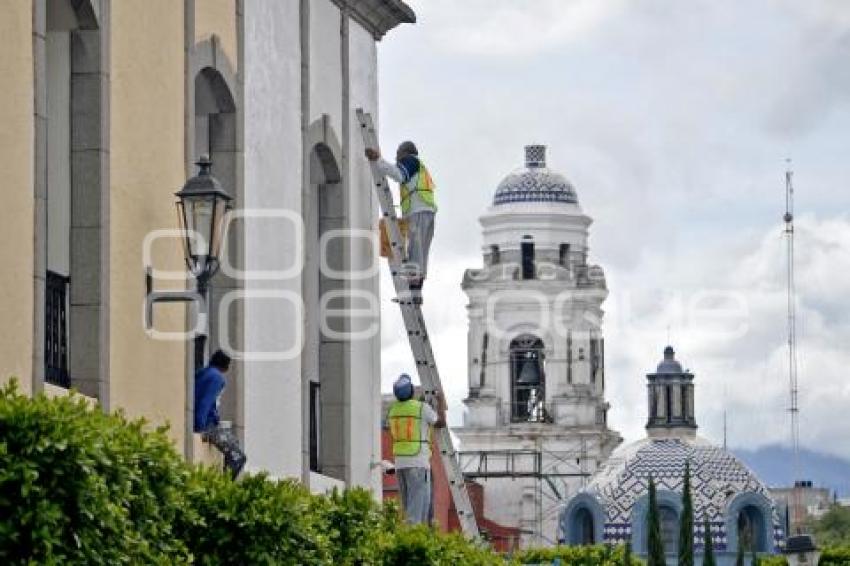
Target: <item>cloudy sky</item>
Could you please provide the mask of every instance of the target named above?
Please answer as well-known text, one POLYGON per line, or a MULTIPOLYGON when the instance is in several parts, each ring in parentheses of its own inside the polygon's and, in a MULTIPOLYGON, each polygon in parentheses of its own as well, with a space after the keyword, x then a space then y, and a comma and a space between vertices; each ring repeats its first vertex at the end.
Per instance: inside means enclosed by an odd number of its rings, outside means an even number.
MULTIPOLYGON (((500 179, 521 164, 525 143, 547 143, 549 165, 573 181, 583 210, 593 218, 590 261, 605 268, 610 292, 605 323, 607 379, 611 426, 629 440, 642 437, 645 414, 645 374, 654 368, 669 335, 681 361, 696 373, 698 419, 703 436, 722 439, 722 411, 727 409, 730 446, 752 447, 788 441, 783 215, 785 158, 792 157, 796 190, 801 408, 801 438, 811 448, 850 458, 850 96, 850 3, 840 0, 689 1, 521 0, 409 0, 420 22, 396 29, 380 44, 381 132, 388 154, 400 139, 414 139, 438 184, 439 211, 425 310, 455 424, 460 423, 467 389, 465 296, 459 287, 464 268, 481 266, 479 215, 484 212, 500 179)), ((413 369, 397 307, 388 300, 391 282, 384 278, 383 356, 385 388, 398 372, 413 369)))

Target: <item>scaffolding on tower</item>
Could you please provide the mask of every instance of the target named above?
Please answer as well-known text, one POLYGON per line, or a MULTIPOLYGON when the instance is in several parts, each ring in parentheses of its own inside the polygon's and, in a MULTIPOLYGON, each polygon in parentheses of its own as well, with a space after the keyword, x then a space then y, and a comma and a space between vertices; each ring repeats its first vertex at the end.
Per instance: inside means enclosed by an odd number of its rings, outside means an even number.
MULTIPOLYGON (((522 449, 501 449, 462 451, 458 453, 461 471, 466 479, 486 482, 490 480, 531 480, 534 492, 533 507, 533 518, 522 526, 523 534, 528 535, 535 545, 553 545, 559 543, 558 537, 553 538, 544 533, 544 524, 559 514, 565 502, 571 495, 567 481, 571 478, 580 478, 581 486, 585 487, 591 475, 589 467, 588 442, 586 438, 576 439, 568 449, 552 450, 544 448, 541 435, 536 437, 534 448, 522 449)), ((517 440, 527 439, 527 434, 517 433, 517 440)))

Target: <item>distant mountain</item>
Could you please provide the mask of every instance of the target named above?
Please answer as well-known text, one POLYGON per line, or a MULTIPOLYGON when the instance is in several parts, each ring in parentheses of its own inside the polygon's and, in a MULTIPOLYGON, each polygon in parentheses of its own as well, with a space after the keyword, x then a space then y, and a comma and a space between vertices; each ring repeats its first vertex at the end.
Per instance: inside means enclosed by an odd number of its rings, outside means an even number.
MULTIPOLYGON (((793 483, 793 451, 786 447, 774 445, 752 450, 731 448, 731 451, 751 469, 770 487, 789 486, 793 483)), ((850 460, 804 449, 800 453, 800 457, 803 479, 812 480, 816 487, 827 487, 837 492, 839 497, 850 497, 850 460)))

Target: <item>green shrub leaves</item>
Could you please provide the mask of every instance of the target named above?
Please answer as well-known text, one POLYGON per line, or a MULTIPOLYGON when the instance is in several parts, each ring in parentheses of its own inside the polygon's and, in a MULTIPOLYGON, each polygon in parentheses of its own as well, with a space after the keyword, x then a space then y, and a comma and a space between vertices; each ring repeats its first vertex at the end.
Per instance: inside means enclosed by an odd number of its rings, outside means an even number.
MULTIPOLYGON (((177 453, 163 428, 153 430, 144 420, 129 420, 121 414, 106 414, 78 397, 47 398, 43 394, 32 399, 18 392, 15 382, 0 389, 0 564, 119 564, 277 565, 422 565, 479 566, 539 563, 618 566, 627 562, 623 549, 600 546, 532 549, 507 558, 454 535, 445 535, 424 526, 412 527, 401 523, 395 504, 378 505, 368 490, 353 489, 315 497, 294 480, 274 481, 261 474, 234 481, 217 470, 188 466, 177 453)), ((821 564, 846 564, 850 551, 834 550, 825 552, 821 564)))

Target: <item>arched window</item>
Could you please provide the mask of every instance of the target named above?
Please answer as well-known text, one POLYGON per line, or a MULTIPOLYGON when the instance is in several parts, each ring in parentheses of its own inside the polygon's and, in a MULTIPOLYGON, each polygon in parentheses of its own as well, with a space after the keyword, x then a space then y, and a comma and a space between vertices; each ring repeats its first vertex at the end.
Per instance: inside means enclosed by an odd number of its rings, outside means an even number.
MULTIPOLYGON (((339 238, 322 243, 329 232, 338 228, 345 214, 340 167, 333 147, 337 145, 334 137, 331 142, 320 141, 314 144, 309 154, 309 169, 310 187, 302 203, 304 226, 305 265, 302 274, 302 292, 307 309, 319 312, 324 297, 336 296, 324 308, 345 310, 345 298, 337 294, 345 288, 345 282, 333 274, 345 271, 350 261, 347 242, 339 238)), ((347 440, 344 420, 339 418, 336 403, 345 398, 350 364, 341 340, 326 332, 317 320, 307 320, 301 371, 316 399, 309 410, 309 447, 310 469, 338 479, 345 479, 345 448, 347 440)), ((345 332, 347 319, 329 317, 327 330, 339 333, 345 332)), ((324 116, 317 124, 321 132, 331 131, 324 116)))
MULTIPOLYGON (((237 110, 233 93, 222 71, 209 65, 198 70, 194 78, 194 115, 193 128, 194 154, 191 161, 195 161, 203 155, 208 155, 212 163, 212 171, 223 187, 232 197, 239 199, 237 180, 238 158, 236 130, 237 110)), ((213 351, 220 346, 219 340, 225 336, 228 327, 227 314, 222 316, 218 307, 229 292, 239 288, 241 284, 237 279, 229 277, 222 269, 214 276, 210 289, 209 322, 209 352, 213 351)), ((230 265, 240 267, 239 253, 242 230, 242 223, 234 223, 227 228, 227 242, 223 243, 222 254, 226 256, 230 265)), ((237 422, 239 412, 238 407, 238 387, 226 387, 222 395, 219 408, 222 418, 237 422)), ((232 363, 230 376, 234 383, 239 383, 240 362, 232 363)))
POLYGON ((591 545, 595 543, 594 528, 594 521, 592 513, 586 507, 582 507, 576 511, 573 517, 573 521, 569 543, 573 545, 591 545))
POLYGON ((532 335, 523 335, 514 339, 510 345, 511 385, 511 421, 516 422, 543 422, 547 419, 544 405, 545 394, 544 345, 541 339, 532 335))
POLYGON ((764 534, 764 528, 765 524, 762 512, 759 508, 753 505, 746 505, 739 511, 737 521, 737 532, 739 543, 747 552, 764 552, 768 551, 767 544, 764 534))
POLYGON ((661 535, 664 549, 666 554, 676 554, 677 550, 679 531, 678 513, 672 507, 665 505, 659 505, 659 514, 661 530, 661 535))

